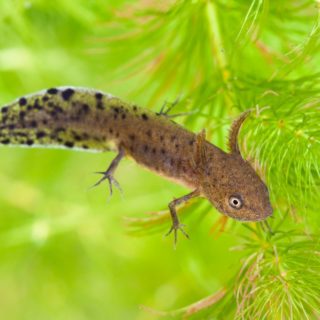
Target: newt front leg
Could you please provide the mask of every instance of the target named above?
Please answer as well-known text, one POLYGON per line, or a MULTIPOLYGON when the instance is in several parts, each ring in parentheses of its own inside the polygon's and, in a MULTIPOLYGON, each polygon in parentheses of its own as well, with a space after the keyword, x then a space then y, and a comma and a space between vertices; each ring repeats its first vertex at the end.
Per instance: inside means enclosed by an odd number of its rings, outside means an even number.
POLYGON ((176 246, 177 240, 177 233, 179 229, 188 239, 189 237, 188 235, 183 228, 184 225, 180 223, 178 216, 177 217, 176 206, 177 206, 185 202, 186 202, 192 198, 197 197, 200 195, 200 191, 197 189, 192 192, 186 195, 179 198, 175 199, 168 204, 172 220, 172 225, 169 231, 166 235, 167 236, 173 232, 174 232, 174 243, 176 246))

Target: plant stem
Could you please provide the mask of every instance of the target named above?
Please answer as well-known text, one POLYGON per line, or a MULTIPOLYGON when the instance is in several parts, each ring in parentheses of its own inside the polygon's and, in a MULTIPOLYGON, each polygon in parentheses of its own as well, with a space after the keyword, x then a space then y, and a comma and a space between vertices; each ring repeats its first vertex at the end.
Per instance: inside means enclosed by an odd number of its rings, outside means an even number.
POLYGON ((214 53, 217 60, 217 63, 221 73, 223 81, 226 85, 230 77, 230 73, 228 69, 227 70, 228 62, 227 57, 223 46, 223 42, 220 28, 218 15, 216 6, 213 2, 209 0, 206 7, 208 22, 210 27, 209 29, 211 33, 211 41, 214 53))

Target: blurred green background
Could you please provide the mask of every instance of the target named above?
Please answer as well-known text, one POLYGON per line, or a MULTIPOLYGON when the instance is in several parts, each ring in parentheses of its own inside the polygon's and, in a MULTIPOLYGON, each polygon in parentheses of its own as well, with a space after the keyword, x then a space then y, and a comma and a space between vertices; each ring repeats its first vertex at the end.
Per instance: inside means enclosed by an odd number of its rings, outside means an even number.
MULTIPOLYGON (((226 234, 217 239, 209 235, 209 230, 215 217, 196 214, 186 222, 192 241, 180 239, 177 250, 173 249, 172 237, 162 237, 166 230, 149 237, 133 237, 126 234, 122 219, 126 216, 132 217, 143 216, 146 212, 162 210, 173 197, 183 195, 186 190, 148 172, 128 160, 123 161, 116 175, 124 191, 123 197, 117 192, 109 200, 107 184, 94 189, 88 189, 98 178, 93 172, 105 169, 115 155, 74 152, 63 150, 13 148, 1 147, 0 168, 0 319, 149 319, 154 317, 138 307, 142 304, 159 309, 168 310, 183 306, 214 292, 229 276, 229 267, 239 262, 238 254, 229 252, 228 248, 235 243, 234 237, 226 234)), ((112 62, 99 53, 99 43, 113 12, 123 1, 8 1, 0 0, 0 105, 4 104, 24 94, 59 85, 71 85, 97 88, 143 105, 145 96, 130 96, 130 83, 116 83, 108 73, 108 67, 112 62)), ((162 105, 163 101, 158 101, 158 108, 162 105)))
POLYGON ((204 200, 198 200, 182 210, 182 217, 191 240, 180 237, 176 251, 171 237, 163 237, 171 223, 164 214, 163 224, 148 213, 164 210, 173 197, 184 195, 187 190, 143 169, 130 160, 123 160, 115 176, 124 190, 123 197, 118 191, 109 199, 107 184, 91 189, 98 177, 93 172, 105 170, 115 155, 47 149, 0 147, 0 319, 157 319, 158 313, 145 310, 142 305, 158 310, 175 310, 193 303, 226 287, 226 296, 207 315, 207 319, 319 319, 320 301, 320 244, 319 240, 320 146, 320 86, 319 61, 320 43, 319 2, 311 0, 283 1, 254 0, 138 1, 107 0, 45 1, 0 0, 0 105, 4 105, 21 96, 47 88, 63 85, 90 87, 108 92, 125 100, 158 111, 165 101, 180 100, 173 113, 187 112, 188 116, 176 120, 195 132, 205 128, 211 141, 226 150, 227 129, 237 114, 251 107, 255 110, 242 131, 241 148, 267 182, 276 216, 271 223, 276 235, 267 234, 258 224, 245 224, 229 221, 225 233, 209 233, 221 216, 204 200), (124 217, 147 219, 135 221, 128 228, 124 217))

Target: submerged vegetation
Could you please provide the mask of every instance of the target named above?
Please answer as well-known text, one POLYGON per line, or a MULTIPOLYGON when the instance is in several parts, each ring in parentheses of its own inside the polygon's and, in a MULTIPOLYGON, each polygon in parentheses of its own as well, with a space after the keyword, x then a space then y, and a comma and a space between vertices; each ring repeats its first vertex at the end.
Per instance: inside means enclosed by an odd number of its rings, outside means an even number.
POLYGON ((241 132, 241 151, 264 178, 269 188, 275 213, 270 223, 272 231, 266 230, 258 223, 243 224, 233 221, 226 221, 204 200, 192 202, 180 210, 181 218, 188 227, 191 241, 180 238, 177 250, 173 252, 171 239, 162 240, 161 236, 170 225, 169 213, 164 209, 173 196, 179 197, 184 191, 170 183, 144 172, 128 162, 119 169, 118 178, 125 193, 123 201, 117 194, 105 204, 106 187, 85 192, 95 178, 89 173, 105 167, 107 155, 88 155, 46 150, 18 150, 1 148, 0 193, 1 226, 0 231, 0 294, 6 297, 0 303, 1 310, 7 319, 31 319, 36 311, 40 318, 83 319, 127 318, 144 319, 164 318, 219 319, 318 319, 320 315, 320 244, 319 240, 320 182, 320 19, 320 1, 303 0, 291 1, 246 0, 238 1, 183 0, 171 1, 79 1, 72 2, 16 1, 1 3, 0 76, 1 105, 23 94, 56 85, 78 85, 100 89, 158 111, 164 103, 176 103, 171 113, 183 115, 176 120, 196 133, 205 127, 211 141, 226 150, 227 129, 234 118, 244 110, 253 109, 241 132), (131 236, 122 235, 120 219, 126 215, 126 231, 131 236), (146 216, 150 210, 160 210, 146 216))

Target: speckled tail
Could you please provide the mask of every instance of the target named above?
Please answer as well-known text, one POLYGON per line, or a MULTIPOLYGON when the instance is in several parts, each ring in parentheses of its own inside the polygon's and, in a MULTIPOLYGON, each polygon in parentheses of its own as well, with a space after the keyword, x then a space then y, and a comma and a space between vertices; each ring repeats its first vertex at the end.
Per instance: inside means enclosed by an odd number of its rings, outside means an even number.
POLYGON ((92 134, 97 108, 97 104, 105 98, 101 93, 93 91, 70 88, 54 88, 24 97, 0 109, 0 145, 51 146, 70 148, 77 147, 77 148, 103 151, 109 149, 104 138, 98 135, 92 134))

